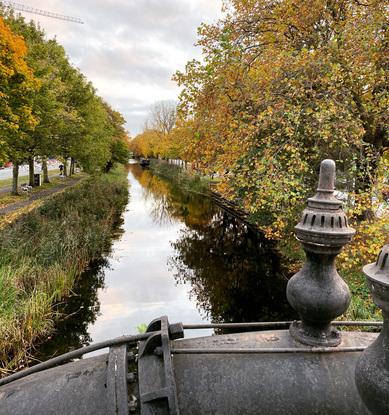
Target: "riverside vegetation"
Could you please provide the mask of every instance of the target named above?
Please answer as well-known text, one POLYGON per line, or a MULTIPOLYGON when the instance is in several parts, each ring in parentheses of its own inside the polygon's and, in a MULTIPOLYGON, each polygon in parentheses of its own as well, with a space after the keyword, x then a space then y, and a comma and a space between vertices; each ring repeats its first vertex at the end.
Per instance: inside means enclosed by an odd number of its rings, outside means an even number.
POLYGON ((375 261, 380 248, 389 241, 388 193, 389 141, 387 117, 388 101, 388 10, 386 1, 322 0, 224 0, 224 15, 218 22, 200 25, 198 44, 202 48, 203 60, 190 60, 183 71, 173 76, 182 90, 177 108, 172 108, 170 103, 154 108, 143 132, 131 141, 133 154, 149 157, 177 159, 192 163, 202 175, 218 174, 217 191, 247 212, 251 221, 261 229, 267 238, 278 241, 278 245, 298 267, 303 253, 293 240, 293 229, 309 195, 314 194, 320 161, 329 157, 337 162, 338 181, 336 186, 343 194, 349 222, 358 234, 339 257, 338 267, 354 293, 348 318, 376 317, 376 310, 369 300, 361 268, 365 264, 375 261), (176 116, 175 123, 171 123, 172 114, 176 116))
POLYGON ((56 319, 60 317, 53 306, 70 294, 75 281, 91 260, 98 258, 109 249, 113 230, 117 227, 122 212, 128 200, 128 184, 124 167, 120 166, 108 173, 86 177, 76 185, 48 199, 41 207, 21 218, 1 231, 0 238, 0 369, 2 374, 22 367, 28 359, 28 352, 32 345, 51 334, 56 319))
POLYGON ((181 166, 177 166, 173 164, 169 164, 166 160, 160 160, 152 159, 151 162, 150 167, 154 174, 158 176, 166 178, 173 181, 179 188, 185 191, 197 193, 206 195, 209 191, 210 179, 199 174, 195 172, 189 172, 188 170, 184 170, 181 166))

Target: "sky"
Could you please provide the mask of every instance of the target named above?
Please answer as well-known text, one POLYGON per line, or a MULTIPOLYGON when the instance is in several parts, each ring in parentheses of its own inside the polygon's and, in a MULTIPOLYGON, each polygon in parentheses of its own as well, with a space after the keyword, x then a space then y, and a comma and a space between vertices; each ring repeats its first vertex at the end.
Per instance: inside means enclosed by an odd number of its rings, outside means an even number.
POLYGON ((56 37, 59 43, 63 45, 71 61, 96 87, 99 95, 103 98, 116 110, 122 113, 126 120, 126 127, 132 137, 141 132, 153 103, 163 100, 176 100, 179 93, 178 86, 170 79, 176 70, 184 70, 186 62, 194 58, 201 59, 201 49, 194 46, 197 38, 197 28, 202 22, 211 23, 221 17, 222 0, 29 0, 17 0, 18 3, 69 16, 80 18, 85 24, 78 24, 23 12, 24 17, 38 21, 49 38, 56 37))

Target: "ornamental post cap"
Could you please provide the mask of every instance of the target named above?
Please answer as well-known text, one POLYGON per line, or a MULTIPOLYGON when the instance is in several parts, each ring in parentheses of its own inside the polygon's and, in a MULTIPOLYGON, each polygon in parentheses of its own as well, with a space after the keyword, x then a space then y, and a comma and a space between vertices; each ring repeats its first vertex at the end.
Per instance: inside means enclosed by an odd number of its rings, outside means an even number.
POLYGON ((321 162, 318 186, 315 196, 308 199, 307 207, 303 212, 302 218, 295 228, 297 239, 304 244, 307 249, 321 250, 323 248, 338 251, 344 245, 350 241, 356 230, 349 227, 347 218, 342 208, 342 202, 334 196, 336 164, 332 159, 326 159, 321 162))
POLYGON ((363 271, 366 276, 371 282, 375 282, 387 287, 389 287, 389 243, 382 248, 379 254, 376 262, 367 265, 363 267, 363 271))
POLYGON ((320 167, 319 180, 318 184, 317 193, 312 197, 308 199, 308 206, 323 210, 336 210, 341 208, 342 204, 339 200, 335 198, 334 193, 335 188, 336 166, 335 161, 331 159, 326 159, 321 162, 320 167))
POLYGON ((318 189, 316 190, 321 191, 329 191, 333 192, 335 188, 335 170, 336 166, 334 161, 331 159, 326 159, 321 162, 320 169, 318 189))

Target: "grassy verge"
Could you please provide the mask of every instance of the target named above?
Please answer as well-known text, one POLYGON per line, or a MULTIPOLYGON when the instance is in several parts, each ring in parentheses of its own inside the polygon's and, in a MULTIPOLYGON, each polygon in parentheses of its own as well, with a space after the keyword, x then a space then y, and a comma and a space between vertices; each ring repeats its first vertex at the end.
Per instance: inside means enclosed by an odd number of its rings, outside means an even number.
MULTIPOLYGON (((17 203, 21 201, 29 199, 32 194, 38 194, 43 191, 50 188, 54 187, 59 184, 64 184, 70 178, 50 177, 50 183, 44 183, 39 187, 35 187, 27 193, 21 193, 16 196, 9 193, 5 193, 1 192, 0 195, 0 208, 2 208, 12 204, 17 203)), ((72 178, 76 177, 78 178, 86 175, 82 173, 76 176, 72 176, 72 178)), ((1 183, 0 186, 1 188, 1 183)))
POLYGON ((152 160, 150 165, 150 169, 157 175, 174 181, 180 188, 186 191, 203 194, 207 194, 209 189, 210 179, 190 171, 185 170, 178 166, 170 164, 164 161, 158 160, 152 160))
POLYGON ((46 200, 44 204, 3 229, 0 234, 0 370, 3 374, 10 370, 21 368, 26 359, 28 349, 36 342, 51 332, 56 318, 53 305, 68 295, 76 279, 91 260, 97 258, 109 248, 112 232, 117 224, 128 197, 128 185, 124 169, 118 169, 111 173, 87 178, 76 185, 46 200))

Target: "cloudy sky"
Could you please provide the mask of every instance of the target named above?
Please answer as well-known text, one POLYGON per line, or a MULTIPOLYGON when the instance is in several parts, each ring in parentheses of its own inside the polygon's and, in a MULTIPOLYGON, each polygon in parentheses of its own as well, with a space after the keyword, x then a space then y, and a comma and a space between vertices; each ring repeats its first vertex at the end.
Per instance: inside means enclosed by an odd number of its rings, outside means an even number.
POLYGON ((196 31, 201 22, 214 22, 221 16, 221 0, 18 0, 17 2, 33 7, 80 18, 84 21, 83 25, 26 13, 22 13, 25 17, 39 21, 49 37, 55 37, 65 48, 72 63, 82 71, 98 90, 99 95, 125 116, 130 134, 135 135, 141 131, 151 105, 155 102, 161 100, 177 99, 179 90, 170 77, 177 69, 183 70, 187 61, 193 58, 201 58, 201 49, 195 47, 196 31))

